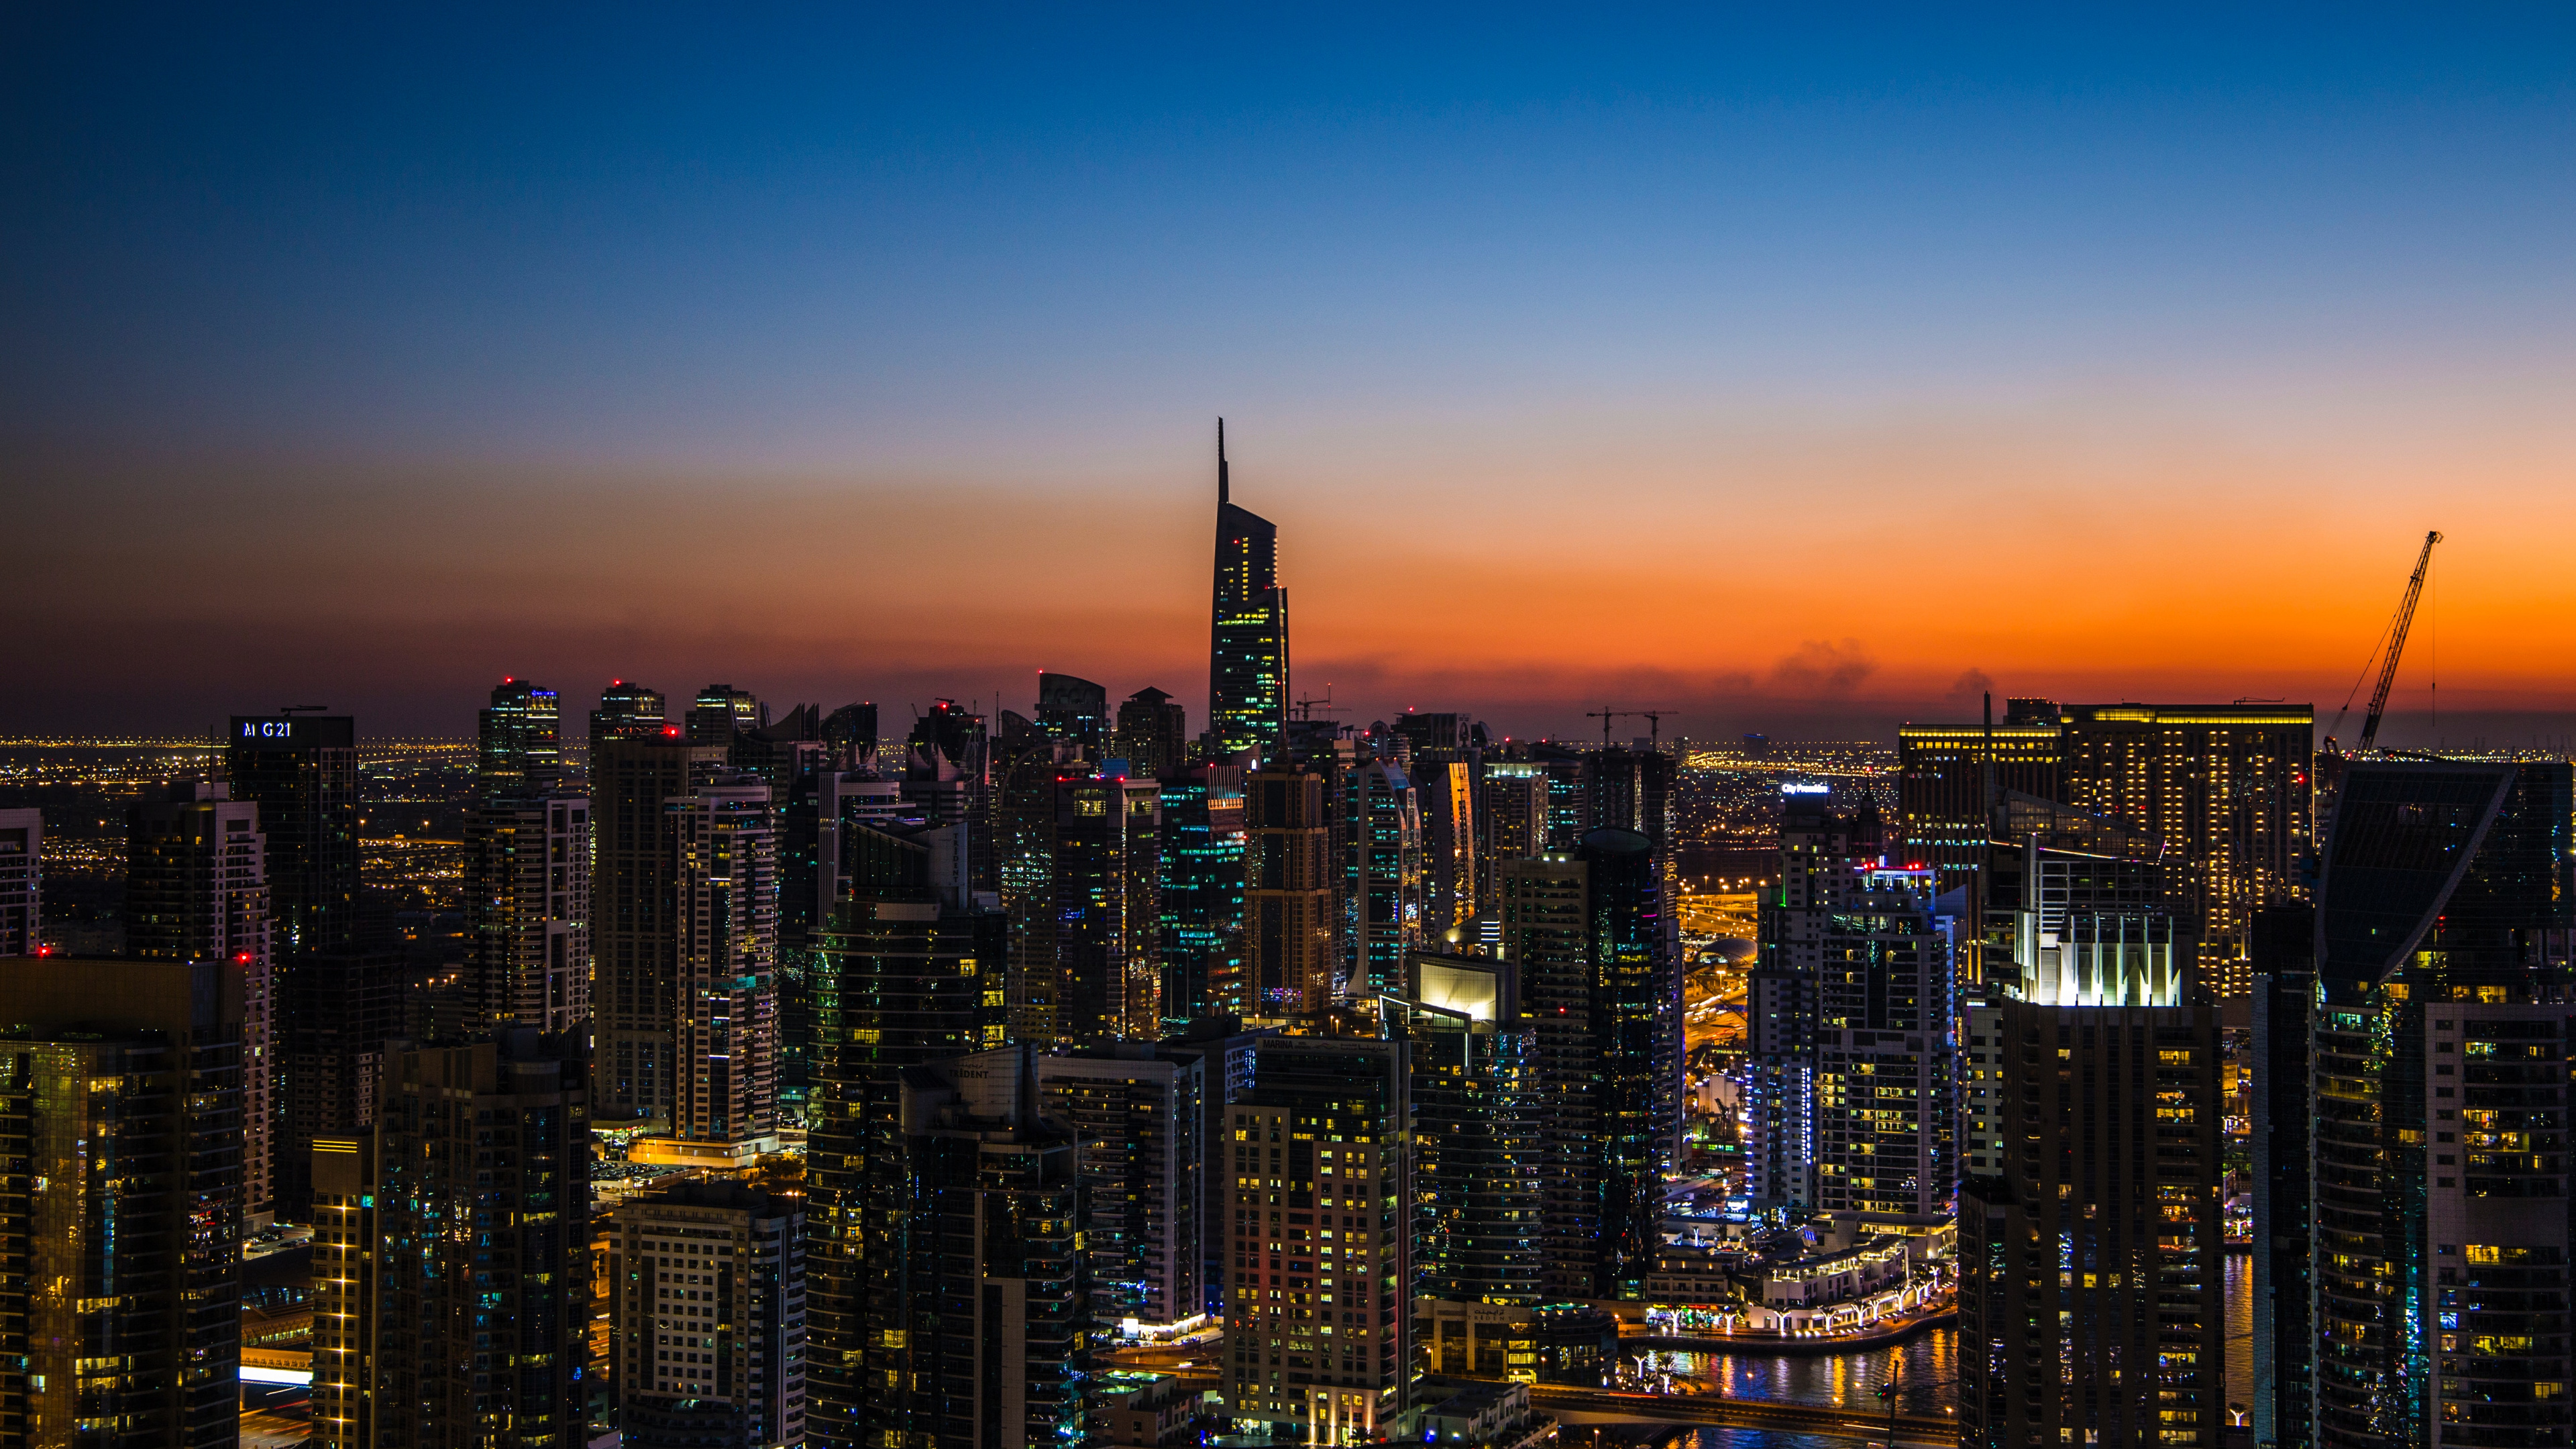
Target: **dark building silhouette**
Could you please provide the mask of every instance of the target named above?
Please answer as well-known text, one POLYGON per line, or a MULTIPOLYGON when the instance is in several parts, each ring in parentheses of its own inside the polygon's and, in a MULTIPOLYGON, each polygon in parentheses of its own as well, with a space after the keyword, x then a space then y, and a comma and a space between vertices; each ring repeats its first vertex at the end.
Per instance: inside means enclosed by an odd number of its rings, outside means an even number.
POLYGON ((1048 737, 1074 744, 1087 762, 1100 759, 1110 731, 1107 688, 1091 681, 1071 675, 1041 672, 1035 722, 1048 737))
POLYGON ((350 716, 295 715, 231 718, 226 768, 231 799, 256 804, 266 841, 273 947, 282 958, 299 952, 347 949, 360 943, 357 910, 359 880, 357 755, 350 716))
POLYGON ((0 1374, 0 1441, 33 1445, 229 1447, 237 1441, 242 1202, 241 971, 225 960, 133 961, 40 957, 0 960, 0 1133, 11 1159, 0 1182, 0 1234, 13 1266, 0 1280, 0 1323, 7 1326, 7 1371, 0 1374))
POLYGON ((2311 1220, 2314 1204, 2309 1070, 2314 988, 2315 913, 2310 906, 2285 905, 2258 913, 2253 922, 2252 953, 2250 1144, 2253 1170, 2252 1341, 2254 1396, 2250 1417, 2255 1440, 2289 1449, 2306 1449, 2313 1441, 2315 1358, 2311 1220))
POLYGON ((1221 418, 1218 431, 1218 492, 1211 656, 1209 735, 1214 755, 1224 757, 1250 750, 1266 758, 1281 751, 1290 700, 1287 596, 1278 581, 1276 525, 1231 502, 1221 418))
POLYGON ((562 780, 559 735, 559 698, 557 692, 512 677, 493 689, 489 706, 478 712, 478 768, 480 792, 486 799, 541 799, 557 790, 562 780))
POLYGON ((593 854, 591 937, 595 968, 592 1010, 596 1025, 596 1111, 609 1120, 670 1119, 676 1089, 674 1066, 679 916, 680 816, 668 807, 722 770, 725 747, 690 743, 677 726, 665 723, 652 733, 604 739, 594 746, 591 768, 593 854))
POLYGON ((1113 753, 1128 760, 1129 773, 1146 778, 1163 778, 1184 769, 1188 738, 1185 708, 1165 692, 1150 686, 1128 697, 1118 707, 1113 753))
POLYGON ((274 1130, 278 1214, 290 1222, 312 1221, 311 1145, 316 1139, 346 1137, 373 1127, 386 1052, 408 1044, 407 993, 410 974, 400 951, 357 951, 310 954, 293 959, 278 974, 276 995, 280 1017, 296 1025, 275 1051, 274 1130))
POLYGON ((2568 1443, 2573 1426, 2565 1386, 2576 1378, 2560 1311, 2571 1289, 2565 1102, 2575 1014, 2568 965, 2571 767, 2564 762, 2352 761, 2340 788, 2316 894, 2316 1003, 2312 1016, 2314 1442, 2321 1446, 2568 1443))
POLYGON ((135 806, 128 811, 126 954, 136 959, 178 962, 212 960, 234 963, 242 977, 242 1053, 243 1211, 254 1222, 273 1211, 280 1186, 278 1089, 283 1060, 277 1037, 277 969, 272 957, 265 845, 255 803, 232 800, 223 782, 183 781, 170 786, 165 798, 135 806))
POLYGON ((2008 924, 1987 939, 1989 982, 1967 1012, 1969 1174, 1960 1191, 1961 1443, 1987 1449, 2038 1442, 2216 1445, 2230 1414, 2225 1400, 2220 1045, 2216 1007, 2195 977, 2189 920, 2172 916, 2161 843, 2118 824, 2037 802, 2018 848, 1998 841, 1984 873, 1988 914, 2008 924))
POLYGON ((315 1197, 313 1430, 315 1440, 334 1449, 412 1449, 480 1442, 559 1449, 585 1444, 587 1334, 593 1285, 588 1212, 591 1149, 583 1063, 577 1043, 518 1029, 481 1044, 396 1051, 386 1057, 374 1131, 315 1140, 311 1149, 315 1197))
POLYGON ((877 1445, 914 1422, 907 1401, 876 1413, 889 1375, 906 1384, 931 1361, 917 1357, 906 1333, 912 1161, 903 1138, 901 1071, 905 1066, 960 1057, 1004 1043, 1009 917, 978 905, 956 876, 945 826, 882 828, 845 825, 840 859, 845 891, 819 938, 813 989, 815 1084, 809 1110, 809 1435, 817 1445, 877 1445))
POLYGON ((658 690, 619 679, 603 690, 600 704, 589 715, 589 741, 593 748, 605 740, 660 735, 667 724, 665 698, 658 690))
POLYGON ((0 810, 0 956, 34 955, 42 951, 42 872, 44 831, 41 810, 33 807, 0 810))

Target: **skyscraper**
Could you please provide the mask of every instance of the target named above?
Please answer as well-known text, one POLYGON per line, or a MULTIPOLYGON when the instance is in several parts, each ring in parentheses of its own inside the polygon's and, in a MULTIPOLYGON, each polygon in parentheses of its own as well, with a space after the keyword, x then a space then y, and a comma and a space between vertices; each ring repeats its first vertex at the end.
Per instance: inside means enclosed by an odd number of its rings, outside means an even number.
POLYGON ((1211 654, 1209 734, 1217 756, 1253 751, 1266 758, 1277 753, 1282 744, 1290 699, 1287 598, 1277 574, 1277 529, 1272 523, 1231 502, 1221 418, 1218 427, 1218 495, 1211 654))
POLYGON ((1060 780, 1057 785, 1052 875, 1054 968, 1051 1038, 1065 1043, 1106 1037, 1152 1040, 1162 1035, 1160 943, 1163 876, 1159 786, 1151 780, 1094 777, 1060 780))
POLYGON ((2221 1208, 2220 1043, 2216 1009, 2195 979, 2188 921, 2176 921, 2155 878, 2162 866, 2155 855, 2084 848, 2140 837, 2073 819, 2027 833, 2019 850, 1998 844, 1986 875, 1989 909, 2011 923, 1988 942, 1990 982, 1968 1014, 1976 1078, 1991 1093, 1971 1099, 1970 1172, 1960 1191, 1961 1441, 1984 1449, 2042 1443, 2215 1445, 2226 1422, 2221 1208))
POLYGON ((313 1423, 317 1440, 333 1449, 412 1449, 503 1442, 539 1449, 570 1449, 585 1442, 585 1363, 592 1280, 588 1227, 591 1143, 580 1045, 520 1028, 472 1045, 395 1052, 384 1063, 382 1099, 373 1133, 315 1140, 313 1423))
POLYGON ((128 815, 127 954, 139 960, 224 962, 239 975, 241 998, 241 1106, 243 1213, 254 1221, 273 1211, 276 1197, 275 1145, 279 1123, 275 1094, 282 1061, 272 1034, 277 976, 271 951, 265 844, 254 803, 231 800, 223 783, 190 781, 171 786, 165 799, 132 807, 128 815))
POLYGON ((707 685, 700 690, 685 721, 688 738, 692 743, 704 745, 729 745, 736 732, 758 729, 768 723, 766 705, 750 692, 722 683, 707 685))
POLYGON ((1322 1010, 1332 997, 1336 964, 1333 958, 1336 873, 1322 776, 1307 772, 1259 770, 1245 776, 1245 866, 1243 947, 1246 979, 1245 1008, 1249 1018, 1276 1019, 1322 1010))
POLYGON ((1092 1320, 1104 1331, 1163 1333, 1204 1315, 1204 1212, 1209 1080, 1207 1054, 1135 1042, 1081 1047, 1035 1059, 1040 1114, 1069 1126, 1077 1139, 1092 1320))
POLYGON ((1008 916, 978 907, 963 882, 933 869, 948 853, 927 837, 952 827, 909 827, 899 831, 854 823, 845 827, 842 852, 845 892, 820 939, 813 987, 816 1049, 814 1094, 809 1107, 810 1273, 809 1435, 820 1445, 882 1445, 886 1421, 866 1413, 890 1375, 907 1384, 916 1364, 906 1327, 903 1266, 910 1251, 911 1160, 902 1134, 902 1068, 957 1057, 1003 1043, 1008 916))
POLYGON ((1187 741, 1185 708, 1165 692, 1150 686, 1128 697, 1118 706, 1113 752, 1127 760, 1132 774, 1148 778, 1163 778, 1184 769, 1187 741))
POLYGON ((1342 979, 1350 993, 1365 994, 1402 991, 1406 954, 1423 944, 1424 888, 1422 816, 1412 784, 1399 766, 1383 759, 1363 759, 1342 770, 1340 806, 1345 846, 1340 897, 1344 905, 1342 979))
POLYGON ((723 747, 690 744, 677 725, 665 723, 650 734, 608 736, 594 745, 591 774, 594 865, 592 923, 597 1112, 610 1121, 669 1120, 674 1101, 673 1032, 677 1009, 679 816, 668 807, 722 769, 723 747))
POLYGON ((1036 723, 1049 737, 1073 744, 1085 761, 1098 761, 1109 736, 1107 689, 1092 681, 1065 674, 1041 672, 1039 676, 1039 697, 1036 708, 1036 723))
POLYGON ((1565 854, 1504 861, 1501 867, 1501 956, 1517 969, 1521 1001, 1534 1029, 1541 1099, 1540 1206, 1542 1217, 1542 1293, 1553 1302, 1593 1297, 1600 1251, 1600 1163, 1596 1140, 1602 1051, 1596 1036, 1588 863, 1565 854))
POLYGON ((1593 1127, 1599 1160, 1600 1248, 1592 1297, 1638 1298, 1659 1242, 1663 1180, 1676 1164, 1680 1126, 1681 1022, 1680 970, 1669 948, 1659 862, 1648 837, 1638 831, 1608 828, 1588 832, 1575 854, 1586 867, 1594 1045, 1599 1054, 1593 1127))
POLYGON ((1793 786, 1782 797, 1780 883, 1762 913, 1757 997, 1765 1014, 1793 998, 1815 1011, 1815 1020, 1786 1029, 1771 1021, 1756 1022, 1756 1042, 1768 1047, 1811 1036, 1812 1107, 1789 1097, 1799 1067, 1767 1062, 1772 1053, 1757 1052, 1757 1072, 1781 1077, 1764 1085, 1755 1119, 1755 1156, 1766 1164, 1806 1158, 1813 1166, 1812 1206, 1831 1214, 1872 1222, 1924 1227, 1950 1212, 1957 1165, 1953 1088, 1952 945, 1946 923, 1934 916, 1930 872, 1889 865, 1877 810, 1866 801, 1851 815, 1834 814, 1824 793, 1793 786), (1802 1129, 1812 1135, 1802 1144, 1775 1142, 1773 1135, 1802 1129))
POLYGON ((2321 1446, 2568 1443, 2576 1365, 2553 1311, 2569 1292, 2572 1254, 2564 1131, 2571 1030, 2568 862, 2572 772, 2566 763, 2390 761, 2353 761, 2340 786, 2317 893, 2312 1109, 2314 1442, 2321 1446))
POLYGON ((777 1146, 776 866, 768 787, 751 775, 726 773, 666 802, 677 860, 674 884, 672 1039, 674 1074, 669 1137, 638 1144, 639 1160, 664 1160, 697 1165, 740 1165, 777 1146))
POLYGON ((667 724, 665 698, 658 690, 618 679, 603 691, 599 706, 589 715, 589 741, 593 748, 605 740, 659 735, 667 724))
POLYGON ((809 1435, 820 1445, 1061 1444, 1080 1438, 1084 1407, 1076 1372, 1088 1289, 1079 1245, 1080 1192, 1074 1134, 1038 1111, 1035 1061, 1023 1045, 898 1069, 894 1118, 879 1125, 881 1215, 866 1227, 863 1329, 854 1341, 847 1320, 827 1338, 818 1319, 814 1358, 857 1365, 840 1400, 809 1414, 809 1435))
POLYGON ((720 1180, 692 1180, 621 1202, 616 1210, 609 1290, 614 1337, 610 1365, 622 1444, 637 1449, 758 1449, 803 1442, 806 1286, 803 1199, 720 1180))
POLYGON ((1243 771, 1235 765, 1202 763, 1162 777, 1162 1011, 1166 1033, 1177 1032, 1194 1019, 1246 1015, 1242 938, 1245 880, 1243 771))
POLYGON ((31 956, 41 951, 41 888, 43 829, 41 810, 31 807, 0 810, 0 957, 31 956))
POLYGON ((559 698, 557 692, 512 677, 493 689, 489 706, 478 713, 478 768, 481 794, 487 798, 542 798, 557 789, 562 777, 559 742, 559 698))
POLYGON ((517 1026, 548 1032, 567 1032, 590 1019, 592 976, 590 936, 592 841, 590 800, 577 794, 502 798, 470 806, 463 817, 467 975, 474 1034, 485 1034, 517 1026))
POLYGON ((1544 1241, 1540 1185, 1543 1098, 1535 1028, 1522 1017, 1512 965, 1497 961, 1416 954, 1409 963, 1411 980, 1402 1009, 1413 1117, 1416 1296, 1468 1303, 1537 1305, 1541 1298, 1544 1241))
POLYGON ((274 717, 232 717, 226 766, 231 799, 257 804, 267 850, 266 877, 271 899, 272 942, 281 957, 303 952, 347 949, 360 943, 357 915, 359 880, 357 760, 353 720, 347 716, 293 714, 274 717))
POLYGON ((1251 1042, 1250 1081, 1229 1091, 1224 1132, 1229 1272, 1226 1297, 1222 1395, 1239 1431, 1258 1427, 1318 1444, 1381 1438, 1397 1431, 1412 1370, 1410 1172, 1404 1144, 1409 1120, 1405 1042, 1309 1035, 1260 1037, 1251 1042))
POLYGON ((241 1242, 240 973, 221 960, 129 961, 42 957, 0 963, 0 1130, 13 1160, 0 1184, 0 1235, 15 1266, 0 1281, 0 1322, 8 1325, 7 1373, 0 1375, 0 1439, 26 1445, 177 1446, 200 1449, 234 1445, 238 1433, 239 1257, 241 1242))

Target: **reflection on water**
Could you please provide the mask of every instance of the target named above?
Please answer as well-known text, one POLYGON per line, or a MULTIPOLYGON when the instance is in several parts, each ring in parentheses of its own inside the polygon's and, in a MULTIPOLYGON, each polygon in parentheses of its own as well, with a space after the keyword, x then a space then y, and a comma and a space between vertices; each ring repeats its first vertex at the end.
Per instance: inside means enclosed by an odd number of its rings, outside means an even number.
MULTIPOLYGON (((1955 1408, 1959 1345, 1955 1328, 1943 1327, 1896 1347, 1855 1354, 1784 1357, 1666 1351, 1650 1355, 1649 1369, 1714 1385, 1733 1396, 1854 1407, 1878 1407, 1877 1388, 1892 1377, 1899 1384, 1901 1409, 1909 1413, 1936 1413, 1955 1408)), ((2250 1405, 2253 1385, 2251 1257, 2233 1252, 2224 1257, 2227 1401, 2250 1405)), ((1664 1449, 1853 1449, 1860 1439, 1744 1429, 1702 1428, 1683 1433, 1664 1449)), ((1581 1430, 1572 1429, 1561 1443, 1583 1449, 1581 1430)))
MULTIPOLYGON (((1869 1408, 1883 1407, 1876 1390, 1892 1378, 1899 1387, 1899 1407, 1906 1413, 1937 1414, 1956 1405, 1957 1330, 1939 1327, 1903 1344, 1859 1353, 1794 1357, 1693 1352, 1663 1352, 1650 1355, 1649 1370, 1719 1386, 1719 1391, 1735 1397, 1869 1408)), ((1632 1363, 1641 1344, 1630 1342, 1632 1363)))

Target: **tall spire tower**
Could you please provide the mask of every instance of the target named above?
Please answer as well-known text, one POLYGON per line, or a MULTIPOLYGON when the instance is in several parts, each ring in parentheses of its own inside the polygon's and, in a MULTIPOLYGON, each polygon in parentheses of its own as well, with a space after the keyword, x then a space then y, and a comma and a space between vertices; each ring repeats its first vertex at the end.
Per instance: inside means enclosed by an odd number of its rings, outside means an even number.
POLYGON ((1209 717, 1211 738, 1219 752, 1229 755, 1252 749, 1265 757, 1277 755, 1283 742, 1289 682, 1286 596, 1276 577, 1277 529, 1271 522, 1230 502, 1230 473, 1224 452, 1223 419, 1218 419, 1218 506, 1213 595, 1209 717))

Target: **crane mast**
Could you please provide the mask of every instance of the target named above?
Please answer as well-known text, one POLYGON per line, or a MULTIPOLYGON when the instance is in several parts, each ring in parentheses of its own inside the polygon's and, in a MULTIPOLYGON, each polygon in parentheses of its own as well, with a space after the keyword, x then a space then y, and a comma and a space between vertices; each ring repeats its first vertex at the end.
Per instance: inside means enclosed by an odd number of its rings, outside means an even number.
POLYGON ((2438 531, 2428 531, 2393 623, 2384 661, 2370 700, 2364 726, 2354 754, 2365 754, 2372 748, 2385 711, 2409 628, 2426 580, 2433 548, 2443 537, 2438 531))

